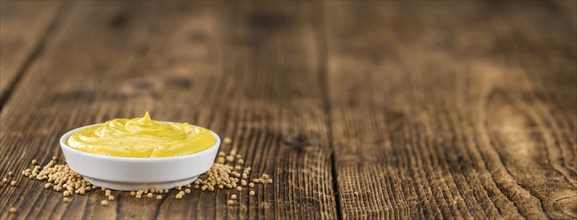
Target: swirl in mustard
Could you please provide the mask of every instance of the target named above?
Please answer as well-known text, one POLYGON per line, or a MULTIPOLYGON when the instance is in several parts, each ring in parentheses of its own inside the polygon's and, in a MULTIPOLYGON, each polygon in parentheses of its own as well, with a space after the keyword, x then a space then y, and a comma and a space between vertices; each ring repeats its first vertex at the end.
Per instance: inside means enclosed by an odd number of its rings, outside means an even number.
POLYGON ((196 153, 205 150, 214 145, 216 141, 212 133, 207 129, 191 125, 187 123, 180 123, 164 122, 152 120, 147 111, 143 118, 123 119, 114 119, 99 125, 85 128, 71 135, 67 142, 69 146, 78 150, 89 153, 110 156, 140 158, 157 158, 178 156, 196 153))

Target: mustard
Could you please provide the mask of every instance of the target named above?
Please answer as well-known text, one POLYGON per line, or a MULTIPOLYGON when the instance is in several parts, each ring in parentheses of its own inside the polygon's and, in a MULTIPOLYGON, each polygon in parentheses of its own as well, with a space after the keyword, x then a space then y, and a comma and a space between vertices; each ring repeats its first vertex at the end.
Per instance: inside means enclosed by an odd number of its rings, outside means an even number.
POLYGON ((89 153, 110 156, 140 158, 155 158, 170 157, 191 154, 205 150, 215 144, 216 140, 209 130, 186 123, 178 123, 164 122, 152 120, 147 111, 143 118, 123 119, 114 119, 99 125, 85 128, 71 135, 67 142, 69 146, 78 150, 89 153))

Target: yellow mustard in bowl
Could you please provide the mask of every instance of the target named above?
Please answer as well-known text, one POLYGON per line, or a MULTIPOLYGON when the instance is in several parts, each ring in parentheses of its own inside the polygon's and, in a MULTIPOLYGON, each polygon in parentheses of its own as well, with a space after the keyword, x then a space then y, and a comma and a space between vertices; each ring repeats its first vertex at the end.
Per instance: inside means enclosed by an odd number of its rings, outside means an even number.
POLYGON ((69 146, 78 150, 89 153, 110 156, 140 158, 157 158, 178 156, 196 153, 207 149, 214 145, 216 141, 212 133, 207 129, 191 125, 187 123, 180 123, 164 122, 152 120, 147 111, 143 118, 123 119, 113 119, 102 124, 85 128, 71 135, 67 142, 69 146))

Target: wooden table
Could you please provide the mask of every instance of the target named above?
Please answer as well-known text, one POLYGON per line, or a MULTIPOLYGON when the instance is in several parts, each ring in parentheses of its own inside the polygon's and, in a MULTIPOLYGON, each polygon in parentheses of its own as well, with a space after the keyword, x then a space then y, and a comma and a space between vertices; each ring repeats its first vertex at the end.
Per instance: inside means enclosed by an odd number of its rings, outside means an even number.
POLYGON ((460 1, 282 2, 267 3, 199 2, 175 2, 17 1, 1 3, 1 84, 0 176, 5 177, 9 171, 21 172, 33 158, 46 163, 54 154, 62 158, 57 139, 65 132, 76 127, 122 117, 141 117, 147 109, 158 120, 189 122, 209 128, 234 141, 221 147, 224 151, 236 146, 256 172, 272 174, 275 183, 259 190, 255 198, 241 193, 239 205, 225 205, 230 192, 193 192, 182 199, 136 199, 122 193, 108 206, 101 206, 102 192, 75 197, 70 204, 63 203, 61 194, 43 189, 43 182, 29 180, 17 175, 18 186, 0 185, 0 219, 73 218, 289 218, 293 219, 348 218, 492 218, 577 219, 577 1, 464 2, 460 1), (19 209, 15 215, 7 211, 12 207, 19 209))

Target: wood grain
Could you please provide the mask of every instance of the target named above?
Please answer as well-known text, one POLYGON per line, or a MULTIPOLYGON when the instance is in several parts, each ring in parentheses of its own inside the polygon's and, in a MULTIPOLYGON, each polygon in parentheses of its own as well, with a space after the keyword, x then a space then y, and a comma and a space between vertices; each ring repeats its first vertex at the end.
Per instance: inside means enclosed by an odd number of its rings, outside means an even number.
POLYGON ((27 1, 1 1, 0 4, 0 92, 0 110, 11 90, 11 85, 15 85, 15 82, 23 72, 25 72, 30 60, 33 60, 36 55, 40 52, 44 41, 48 35, 50 25, 55 19, 61 5, 60 1, 31 2, 27 1))
POLYGON ((577 218, 577 174, 576 141, 577 109, 576 30, 574 26, 542 2, 437 2, 419 3, 383 2, 367 4, 326 2, 326 20, 328 51, 328 81, 338 185, 342 214, 346 218, 368 217, 413 219, 418 218, 543 218, 566 219, 577 218))
POLYGON ((77 127, 121 117, 138 117, 148 110, 156 120, 188 122, 209 128, 233 140, 232 145, 222 145, 223 151, 237 147, 256 173, 272 174, 275 184, 258 189, 256 197, 249 197, 247 191, 240 193, 240 205, 227 206, 226 201, 233 192, 193 192, 182 199, 138 200, 117 192, 117 200, 105 208, 99 204, 104 197, 102 192, 77 197, 69 204, 63 203, 61 194, 43 189, 43 183, 18 178, 18 187, 0 185, 0 219, 118 218, 283 219, 428 219, 432 218, 481 219, 577 219, 577 20, 577 1, 549 1, 412 1, 240 2, 193 2, 69 1, 60 6, 56 3, 2 2, 2 37, 1 90, 6 98, 0 114, 0 176, 25 168, 33 158, 43 161, 61 153, 56 141, 64 132, 77 127), (12 207, 19 208, 15 215, 7 211, 12 207), (36 7, 20 7, 15 4, 31 4, 36 7))
MULTIPOLYGON (((63 23, 56 29, 54 39, 47 43, 45 51, 31 66, 15 91, 15 97, 3 110, 0 149, 2 173, 23 168, 33 157, 45 162, 51 155, 58 155, 57 138, 66 131, 79 126, 103 121, 114 118, 140 116, 147 110, 158 120, 191 122, 212 129, 224 137, 232 137, 234 145, 253 168, 253 178, 262 173, 271 174, 276 183, 257 190, 257 196, 249 198, 247 190, 239 194, 241 206, 226 206, 227 192, 193 192, 182 200, 171 198, 160 200, 137 200, 121 193, 108 207, 99 206, 99 202, 103 197, 102 193, 94 193, 87 196, 76 196, 70 204, 63 204, 60 194, 43 190, 40 183, 22 180, 19 186, 0 188, 0 219, 11 217, 28 219, 43 218, 246 218, 337 218, 332 182, 330 152, 319 84, 319 52, 315 46, 317 31, 314 26, 318 19, 314 12, 320 6, 282 3, 252 5, 248 4, 231 5, 227 4, 185 3, 166 4, 151 2, 134 5, 129 2, 71 2, 63 23), (10 215, 6 210, 13 205, 19 209, 18 215, 10 215)), ((223 150, 229 150, 232 146, 224 145, 223 150)))

